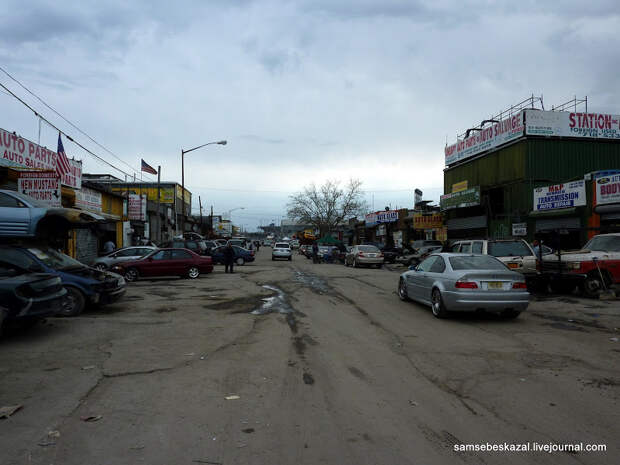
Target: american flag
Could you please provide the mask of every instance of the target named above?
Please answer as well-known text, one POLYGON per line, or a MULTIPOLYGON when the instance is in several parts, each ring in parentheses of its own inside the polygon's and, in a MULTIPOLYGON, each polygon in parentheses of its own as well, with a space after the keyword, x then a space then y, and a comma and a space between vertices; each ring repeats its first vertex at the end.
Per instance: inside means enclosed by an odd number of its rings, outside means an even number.
POLYGON ((157 170, 156 170, 148 164, 142 159, 141 160, 141 171, 143 171, 151 174, 156 175, 158 174, 157 170))
POLYGON ((62 142, 61 138, 61 134, 59 132, 58 143, 56 165, 56 173, 61 177, 71 171, 71 166, 69 160, 66 155, 62 142))

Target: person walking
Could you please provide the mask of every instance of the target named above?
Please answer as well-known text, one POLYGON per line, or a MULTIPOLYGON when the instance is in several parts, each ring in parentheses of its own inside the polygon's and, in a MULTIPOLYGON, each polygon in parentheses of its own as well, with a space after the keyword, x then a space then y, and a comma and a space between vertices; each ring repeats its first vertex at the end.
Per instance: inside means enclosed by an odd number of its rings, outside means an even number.
POLYGON ((109 240, 105 242, 103 246, 103 251, 106 255, 113 252, 116 248, 115 243, 111 240, 109 240))
POLYGON ((318 255, 319 249, 317 242, 315 241, 312 246, 312 251, 313 263, 319 263, 318 255))
POLYGON ((235 252, 231 244, 229 242, 223 250, 223 257, 225 268, 225 273, 229 273, 230 268, 230 273, 234 273, 233 268, 234 264, 235 252))

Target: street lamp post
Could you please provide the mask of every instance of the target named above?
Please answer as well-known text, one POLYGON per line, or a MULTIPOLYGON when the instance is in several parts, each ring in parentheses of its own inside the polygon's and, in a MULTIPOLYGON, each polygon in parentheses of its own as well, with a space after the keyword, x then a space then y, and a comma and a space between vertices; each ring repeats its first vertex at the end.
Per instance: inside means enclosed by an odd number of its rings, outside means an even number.
POLYGON ((209 145, 217 144, 220 145, 226 145, 228 141, 224 140, 220 140, 222 141, 211 142, 192 148, 188 150, 181 150, 182 158, 182 211, 181 232, 182 236, 185 232, 184 229, 185 219, 186 213, 185 200, 184 177, 184 156, 185 154, 209 145))

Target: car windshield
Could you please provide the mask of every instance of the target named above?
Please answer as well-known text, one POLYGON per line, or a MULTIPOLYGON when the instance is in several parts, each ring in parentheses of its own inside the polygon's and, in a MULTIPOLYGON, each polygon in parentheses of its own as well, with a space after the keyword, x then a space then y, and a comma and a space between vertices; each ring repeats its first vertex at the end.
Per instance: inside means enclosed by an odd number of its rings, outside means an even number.
POLYGON ((28 251, 34 255, 40 260, 48 266, 56 270, 66 270, 85 267, 85 265, 63 253, 57 251, 51 248, 47 247, 45 248, 28 248, 28 251))
POLYGON ((460 270, 504 270, 508 269, 502 262, 495 258, 487 255, 470 255, 466 256, 457 256, 449 257, 450 264, 453 270, 457 271, 460 270))
POLYGON ((620 252, 620 236, 594 236, 583 248, 594 251, 620 252))
POLYGON ((287 243, 276 243, 275 246, 275 248, 289 248, 289 244, 287 243))
POLYGON ((523 241, 520 240, 516 241, 510 241, 488 242, 488 254, 496 257, 519 256, 528 256, 532 255, 532 252, 526 244, 523 241))
POLYGON ((358 246, 358 250, 362 252, 366 252, 377 253, 379 252, 379 249, 377 247, 369 245, 360 245, 362 246, 358 246))

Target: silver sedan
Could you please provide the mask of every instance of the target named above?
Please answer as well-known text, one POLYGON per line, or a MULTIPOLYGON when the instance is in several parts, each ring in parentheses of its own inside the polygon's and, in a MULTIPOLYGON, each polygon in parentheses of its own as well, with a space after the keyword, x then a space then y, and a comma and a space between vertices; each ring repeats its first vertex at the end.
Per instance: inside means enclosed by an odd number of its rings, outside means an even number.
POLYGON ((469 311, 484 310, 499 313, 506 318, 515 318, 528 307, 529 301, 525 280, 522 274, 512 271, 500 261, 492 256, 449 253, 439 253, 431 255, 414 268, 402 274, 399 279, 398 294, 401 300, 413 300, 431 306, 433 315, 439 318, 447 317, 449 311, 469 311))
POLYGON ((101 270, 107 270, 120 263, 124 262, 137 260, 158 249, 157 247, 147 246, 133 246, 120 249, 101 257, 98 257, 92 264, 93 267, 101 270))

